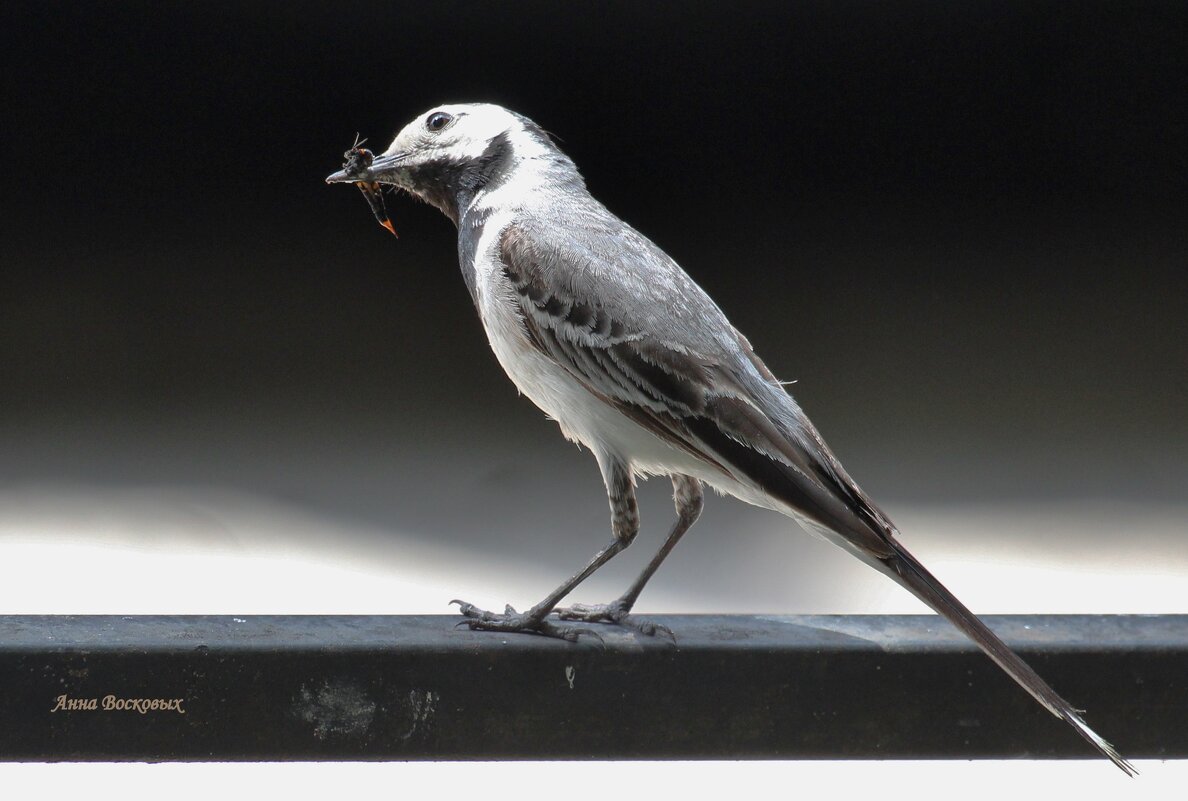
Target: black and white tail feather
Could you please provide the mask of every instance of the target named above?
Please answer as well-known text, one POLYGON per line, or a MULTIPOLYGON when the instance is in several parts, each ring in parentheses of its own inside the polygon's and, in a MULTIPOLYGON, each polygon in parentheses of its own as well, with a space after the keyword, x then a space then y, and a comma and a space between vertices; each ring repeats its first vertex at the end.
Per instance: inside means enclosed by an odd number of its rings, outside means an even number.
POLYGON ((903 547, 895 542, 895 554, 885 559, 883 571, 952 623, 972 640, 1001 668, 1051 713, 1071 725, 1078 734, 1129 776, 1137 776, 1137 771, 1132 764, 1120 755, 1113 745, 1096 733, 1083 719, 1081 711, 1074 708, 950 592, 903 547))
MULTIPOLYGON (((959 601, 900 544, 896 527, 853 481, 794 400, 705 292, 663 251, 592 198, 575 166, 536 124, 497 105, 471 104, 438 107, 406 126, 363 178, 400 187, 438 207, 457 224, 462 272, 496 356, 517 387, 560 425, 566 436, 589 447, 599 462, 611 500, 614 540, 582 570, 527 613, 494 614, 461 604, 472 628, 530 632, 575 638, 578 633, 547 619, 563 596, 633 540, 638 524, 633 488, 635 475, 671 475, 677 488, 678 522, 660 552, 622 598, 603 607, 565 610, 561 618, 630 623, 628 614, 648 578, 699 513, 701 481, 747 502, 782 512, 886 574, 956 626, 1031 695, 1130 776, 1135 768, 1089 727, 1080 714, 959 601)), ((329 181, 358 181, 361 176, 336 173, 329 181)))

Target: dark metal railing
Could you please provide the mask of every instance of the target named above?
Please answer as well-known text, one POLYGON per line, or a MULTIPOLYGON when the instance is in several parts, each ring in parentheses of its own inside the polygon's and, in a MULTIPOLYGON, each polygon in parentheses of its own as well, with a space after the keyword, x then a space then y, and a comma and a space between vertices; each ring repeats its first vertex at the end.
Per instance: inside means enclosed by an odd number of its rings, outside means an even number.
MULTIPOLYGON (((603 644, 456 629, 459 618, 446 616, 0 616, 0 758, 15 760, 161 760, 653 758, 869 758, 1090 757, 1090 749, 1067 726, 1049 715, 943 620, 929 616, 658 616, 676 635, 676 643, 603 627, 603 644)), ((988 616, 986 620, 1071 702, 1086 709, 1089 722, 1130 758, 1188 756, 1188 616, 988 616)))

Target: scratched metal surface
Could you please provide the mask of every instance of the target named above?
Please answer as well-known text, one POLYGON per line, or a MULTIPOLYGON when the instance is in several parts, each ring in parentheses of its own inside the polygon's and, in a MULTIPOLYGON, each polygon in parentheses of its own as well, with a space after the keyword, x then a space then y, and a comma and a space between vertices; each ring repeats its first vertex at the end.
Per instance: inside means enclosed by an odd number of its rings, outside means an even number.
MULTIPOLYGON (((273 616, 217 617, 17 616, 0 618, 0 756, 24 760, 120 760, 921 757, 1087 757, 1080 739, 1035 704, 955 632, 930 616, 697 616, 658 616, 676 632, 676 644, 606 629, 602 646, 459 630, 450 616, 273 616)), ((1188 616, 1012 616, 987 619, 1075 704, 1088 708, 1091 722, 1131 757, 1188 755, 1188 616)))

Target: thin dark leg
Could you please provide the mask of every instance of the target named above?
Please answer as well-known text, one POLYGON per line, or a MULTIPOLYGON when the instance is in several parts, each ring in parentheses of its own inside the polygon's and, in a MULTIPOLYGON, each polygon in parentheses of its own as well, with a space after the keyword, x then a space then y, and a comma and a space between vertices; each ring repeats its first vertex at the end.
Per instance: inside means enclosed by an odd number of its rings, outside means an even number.
POLYGON ((624 625, 650 635, 660 631, 671 634, 665 627, 631 616, 630 612, 647 583, 678 542, 697 520, 703 508, 704 497, 700 482, 688 476, 674 475, 672 479, 674 488, 674 501, 678 518, 661 548, 620 599, 607 604, 593 605, 579 605, 557 610, 560 619, 590 622, 610 622, 624 625))
POLYGON ((456 600, 451 602, 459 605, 461 614, 468 618, 464 622, 472 629, 543 634, 573 641, 583 634, 598 635, 590 629, 558 624, 546 619, 557 604, 577 586, 632 542, 639 531, 639 516, 630 469, 620 461, 607 461, 602 467, 612 514, 612 528, 615 538, 611 543, 598 552, 585 568, 568 579, 540 602, 524 613, 519 613, 508 606, 502 614, 485 611, 465 602, 456 600))

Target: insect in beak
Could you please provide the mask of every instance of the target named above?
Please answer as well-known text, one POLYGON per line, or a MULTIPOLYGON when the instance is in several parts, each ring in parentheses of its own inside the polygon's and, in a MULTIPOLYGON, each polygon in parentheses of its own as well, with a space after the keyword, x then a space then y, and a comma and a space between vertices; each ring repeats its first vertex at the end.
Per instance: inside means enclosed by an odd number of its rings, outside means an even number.
MULTIPOLYGON (((388 215, 383 201, 382 190, 379 182, 355 181, 355 185, 361 190, 377 222, 395 236, 399 237, 388 215)), ((360 146, 367 141, 356 138, 356 142, 344 155, 343 171, 349 176, 359 175, 363 173, 370 167, 374 160, 374 154, 369 150, 360 146)))

